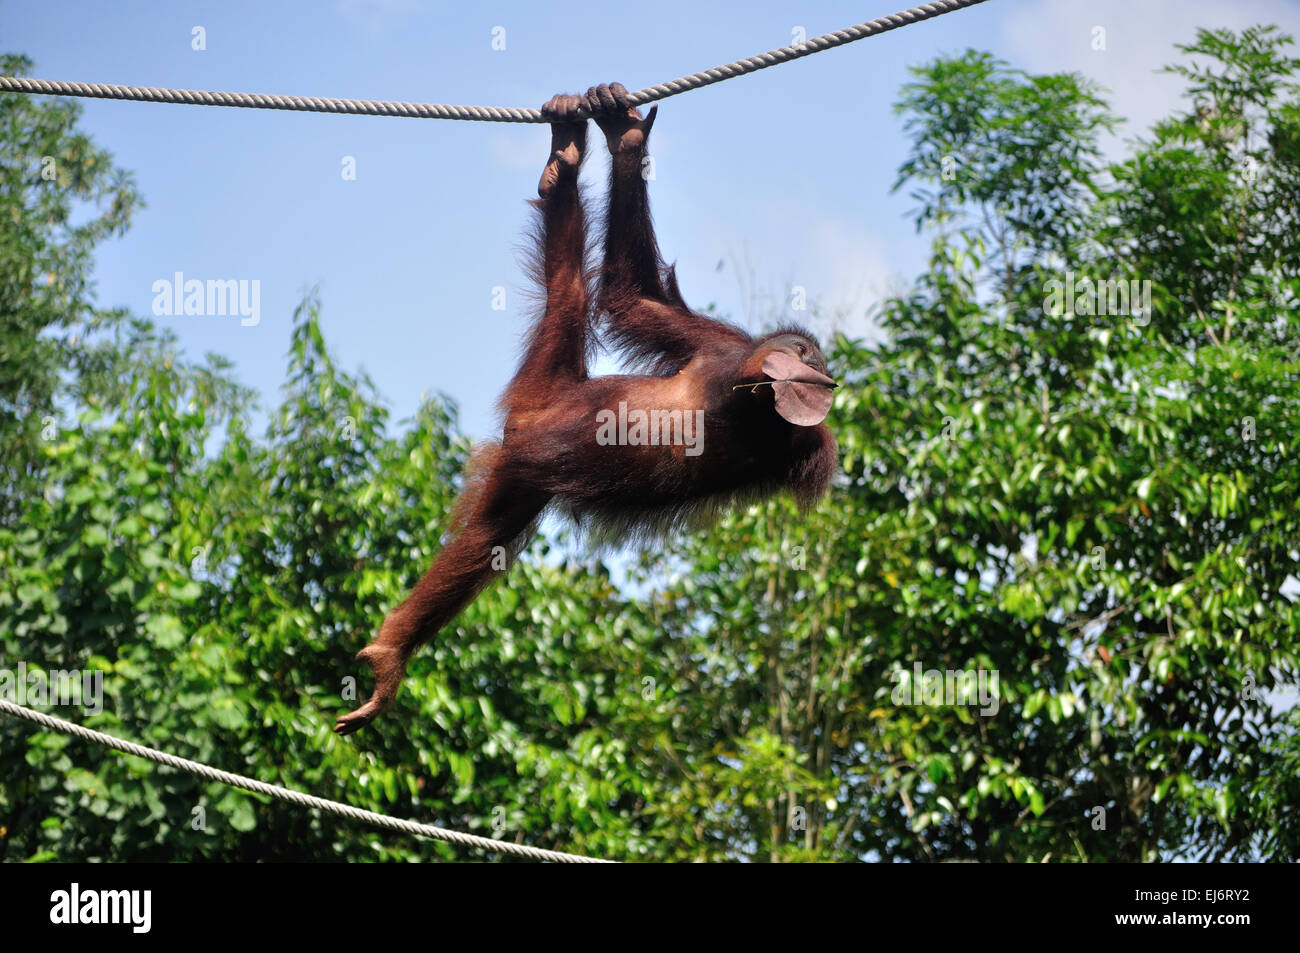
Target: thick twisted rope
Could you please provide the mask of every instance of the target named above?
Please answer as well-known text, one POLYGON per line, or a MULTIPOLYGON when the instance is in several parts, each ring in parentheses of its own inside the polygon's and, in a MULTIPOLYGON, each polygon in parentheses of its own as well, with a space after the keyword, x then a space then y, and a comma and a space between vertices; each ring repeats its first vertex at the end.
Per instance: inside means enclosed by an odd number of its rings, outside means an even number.
POLYGON ((390 830, 478 849, 513 854, 533 859, 566 863, 610 863, 602 860, 501 841, 383 815, 220 770, 147 747, 122 740, 40 712, 35 711, 0 698, 0 712, 35 723, 43 727, 180 770, 202 778, 271 797, 390 830))
MULTIPOLYGON (((546 123, 539 109, 359 100, 129 86, 45 80, 0 75, 0 91, 197 105, 274 109, 431 119, 524 123, 546 123)), ((982 3, 987 0, 937 0, 894 14, 634 92, 628 98, 633 105, 642 105, 809 55, 982 3)))

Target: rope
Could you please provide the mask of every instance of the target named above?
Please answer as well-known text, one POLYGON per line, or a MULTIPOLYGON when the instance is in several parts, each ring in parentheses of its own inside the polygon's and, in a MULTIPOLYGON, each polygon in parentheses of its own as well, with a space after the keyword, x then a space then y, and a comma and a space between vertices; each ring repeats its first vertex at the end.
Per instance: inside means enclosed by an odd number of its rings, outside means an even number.
MULTIPOLYGON (((0 75, 0 91, 196 105, 275 109, 414 118, 525 123, 546 123, 539 109, 360 100, 129 86, 45 80, 0 75)), ((711 69, 637 91, 628 96, 632 105, 642 105, 889 31, 981 3, 986 0, 937 0, 900 12, 711 69)), ((587 116, 585 108, 579 114, 587 116)))
POLYGON ((164 765, 210 780, 390 830, 449 842, 458 845, 518 855, 534 859, 567 863, 610 863, 602 860, 501 841, 383 815, 220 770, 147 747, 118 739, 106 734, 0 699, 0 712, 29 721, 47 728, 164 765))

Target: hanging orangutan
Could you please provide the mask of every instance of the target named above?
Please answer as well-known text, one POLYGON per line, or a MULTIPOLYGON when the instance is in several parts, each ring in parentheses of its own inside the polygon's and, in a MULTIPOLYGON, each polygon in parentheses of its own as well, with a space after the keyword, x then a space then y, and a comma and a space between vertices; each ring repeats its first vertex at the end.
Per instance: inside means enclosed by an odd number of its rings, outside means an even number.
POLYGON ((545 292, 545 308, 531 330, 520 366, 500 401, 505 426, 501 440, 476 451, 452 519, 452 537, 406 599, 386 617, 375 640, 359 653, 377 678, 373 695, 361 708, 339 718, 334 730, 345 735, 366 725, 392 703, 412 653, 456 617, 511 562, 530 539, 544 510, 554 508, 604 540, 654 536, 706 524, 724 508, 788 490, 804 509, 825 493, 837 465, 836 445, 825 423, 835 386, 817 342, 805 329, 789 326, 756 339, 737 327, 693 312, 681 298, 673 268, 664 265, 654 235, 642 169, 657 106, 644 118, 629 102, 623 85, 595 86, 584 96, 556 95, 542 109, 552 128, 551 150, 539 183, 537 243, 533 269, 545 292), (586 222, 577 182, 586 147, 587 121, 576 116, 584 105, 597 122, 612 156, 603 263, 596 283, 585 268, 586 222), (592 378, 587 369, 597 330, 640 373, 592 378))

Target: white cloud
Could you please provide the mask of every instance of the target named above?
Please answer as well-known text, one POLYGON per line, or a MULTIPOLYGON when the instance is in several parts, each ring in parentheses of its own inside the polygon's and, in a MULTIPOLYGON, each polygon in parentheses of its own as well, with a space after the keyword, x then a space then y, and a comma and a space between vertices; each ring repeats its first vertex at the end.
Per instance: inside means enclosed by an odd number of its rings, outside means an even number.
POLYGON ((374 39, 381 35, 394 20, 405 18, 422 11, 425 5, 423 0, 336 0, 336 7, 340 14, 363 32, 370 39, 374 39))
MULTIPOLYGON (((1181 77, 1159 72, 1162 67, 1184 57, 1173 45, 1193 41, 1198 27, 1239 30, 1252 25, 1275 23, 1292 36, 1300 36, 1300 6, 1269 0, 1118 0, 1092 0, 1088 3, 1037 0, 1003 8, 1003 36, 998 48, 1003 58, 1031 72, 1076 71, 1102 84, 1115 111, 1128 120, 1118 131, 1121 139, 1145 135, 1154 122, 1187 107, 1180 94, 1185 86, 1181 77), (1105 50, 1093 50, 1095 29, 1104 29, 1105 50)), ((1124 152, 1119 140, 1106 144, 1113 158, 1124 152)))
POLYGON ((538 134, 531 137, 520 133, 515 127, 497 128, 501 130, 490 133, 486 139, 486 148, 488 156, 497 168, 512 172, 536 170, 539 176, 547 159, 545 134, 538 134))
POLYGON ((815 297, 825 314, 837 328, 853 335, 865 335, 870 326, 864 317, 868 307, 896 290, 897 278, 889 267, 884 236, 858 223, 846 220, 824 217, 810 222, 798 243, 799 251, 793 259, 792 274, 806 286, 810 297, 815 297))
POLYGON ((729 229, 698 238, 683 262, 710 266, 692 269, 686 285, 688 295, 696 305, 715 300, 723 313, 754 330, 765 322, 783 318, 806 322, 821 335, 835 328, 855 336, 869 336, 873 324, 866 317, 867 308, 898 288, 899 280, 890 263, 886 236, 852 219, 819 215, 815 208, 776 201, 752 208, 742 231, 729 229), (820 316, 815 322, 810 313, 792 310, 794 288, 802 288, 808 308, 816 307, 820 316))

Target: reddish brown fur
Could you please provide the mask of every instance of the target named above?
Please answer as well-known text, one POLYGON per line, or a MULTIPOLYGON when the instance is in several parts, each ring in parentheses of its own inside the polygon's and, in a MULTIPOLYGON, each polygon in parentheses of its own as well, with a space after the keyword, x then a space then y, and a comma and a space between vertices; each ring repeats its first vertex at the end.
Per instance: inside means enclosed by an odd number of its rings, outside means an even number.
POLYGON ((823 374, 826 365, 812 336, 800 328, 785 328, 756 340, 739 328, 692 312, 681 298, 673 271, 664 265, 655 240, 641 168, 654 111, 645 119, 627 104, 625 90, 618 85, 593 88, 585 98, 558 95, 543 108, 552 122, 552 150, 539 185, 536 273, 545 292, 544 311, 530 333, 521 364, 500 401, 505 418, 502 441, 478 451, 453 519, 454 535, 408 597, 385 620, 376 640, 359 654, 376 672, 376 690, 367 704, 340 719, 335 730, 345 734, 364 726, 393 701, 410 654, 447 624, 512 562, 531 536, 544 509, 555 506, 604 541, 667 532, 711 518, 723 507, 788 489, 805 508, 825 492, 836 467, 836 446, 825 424, 794 426, 775 412, 771 387, 735 385, 772 382, 761 370, 766 355, 783 349, 823 374), (586 122, 570 118, 585 101, 605 136, 613 158, 603 264, 594 296, 585 271, 586 227, 577 178, 585 148, 586 122), (692 456, 683 445, 603 445, 597 442, 597 414, 617 410, 622 401, 629 410, 703 412, 702 453, 692 456), (586 367, 598 322, 608 342, 643 373, 591 378, 586 367))

